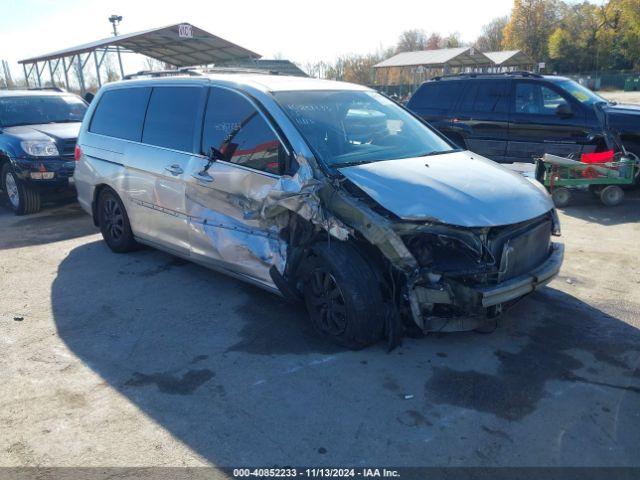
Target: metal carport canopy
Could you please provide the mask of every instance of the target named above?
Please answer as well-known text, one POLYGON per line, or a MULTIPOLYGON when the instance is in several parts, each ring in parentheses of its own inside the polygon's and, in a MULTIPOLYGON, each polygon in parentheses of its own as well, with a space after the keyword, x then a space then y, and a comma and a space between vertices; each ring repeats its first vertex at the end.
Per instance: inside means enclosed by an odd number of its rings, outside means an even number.
POLYGON ((28 64, 53 60, 117 46, 164 62, 178 67, 194 65, 212 64, 234 60, 253 58, 261 58, 258 54, 187 23, 181 23, 158 28, 115 36, 39 56, 21 60, 17 63, 28 64))
POLYGON ((510 66, 533 65, 535 62, 530 57, 520 50, 512 50, 508 51, 503 51, 483 52, 496 66, 510 66))
POLYGON ((409 67, 441 67, 448 66, 453 67, 480 66, 491 65, 492 61, 482 53, 475 49, 470 47, 461 47, 459 48, 454 48, 405 52, 400 53, 381 62, 375 65, 374 68, 409 67))

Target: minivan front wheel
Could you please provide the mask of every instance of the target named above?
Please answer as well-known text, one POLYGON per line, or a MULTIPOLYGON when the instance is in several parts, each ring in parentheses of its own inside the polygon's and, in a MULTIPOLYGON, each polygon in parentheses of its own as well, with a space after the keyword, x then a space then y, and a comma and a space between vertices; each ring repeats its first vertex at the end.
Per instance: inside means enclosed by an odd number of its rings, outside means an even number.
POLYGON ((375 343, 381 339, 384 333, 384 317, 385 307, 375 271, 349 243, 333 240, 329 242, 316 244, 306 266, 303 291, 305 303, 311 320, 317 330, 343 346, 352 349, 360 349, 375 343))
POLYGON ((137 244, 133 236, 127 213, 121 200, 116 193, 109 189, 105 189, 100 194, 98 201, 98 217, 99 225, 103 238, 111 250, 117 253, 125 253, 137 249, 137 244))
POLYGON ((35 213, 39 212, 41 205, 40 194, 36 191, 28 187, 17 178, 9 163, 5 163, 2 167, 1 174, 1 186, 6 196, 10 206, 16 215, 23 215, 35 213))

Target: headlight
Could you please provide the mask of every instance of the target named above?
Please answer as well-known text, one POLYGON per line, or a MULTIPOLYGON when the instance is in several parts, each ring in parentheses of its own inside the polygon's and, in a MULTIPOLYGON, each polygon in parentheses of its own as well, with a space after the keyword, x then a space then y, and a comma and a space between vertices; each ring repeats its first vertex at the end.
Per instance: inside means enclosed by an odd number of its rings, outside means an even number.
POLYGON ((50 141, 25 141, 21 142, 21 147, 28 155, 38 157, 48 157, 59 156, 59 153, 55 143, 49 140, 50 141))

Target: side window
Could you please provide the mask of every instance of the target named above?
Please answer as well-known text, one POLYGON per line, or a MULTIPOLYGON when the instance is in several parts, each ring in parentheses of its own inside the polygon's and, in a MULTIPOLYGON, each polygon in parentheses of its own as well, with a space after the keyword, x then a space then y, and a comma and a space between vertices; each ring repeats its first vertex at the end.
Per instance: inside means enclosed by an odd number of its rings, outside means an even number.
POLYGON ((471 81, 463 96, 460 109, 465 112, 500 113, 506 113, 508 110, 508 83, 503 81, 471 81))
POLYGON ((529 82, 519 82, 516 84, 515 105, 515 112, 522 113, 545 115, 555 115, 556 109, 561 103, 567 103, 566 99, 554 90, 541 84, 529 82))
POLYGON ((208 152, 213 147, 220 151, 224 160, 258 170, 276 174, 282 174, 284 170, 286 152, 276 135, 255 107, 242 95, 226 89, 212 87, 210 93, 205 115, 202 146, 203 152, 208 152))
POLYGON ((452 81, 438 81, 425 83, 414 95, 408 105, 408 108, 420 110, 440 110, 447 111, 454 107, 459 98, 463 88, 464 82, 454 80, 452 81))
POLYGON ((545 114, 553 115, 559 105, 567 102, 560 94, 553 90, 545 86, 541 86, 542 108, 545 114))
POLYGON ((154 87, 150 99, 143 130, 142 142, 147 144, 164 147, 187 152, 193 152, 195 130, 200 120, 201 105, 204 90, 200 87, 180 87, 154 87))
POLYGON ((92 118, 89 131, 95 133, 135 141, 141 141, 143 123, 151 88, 142 88, 125 88, 106 91, 101 97, 92 118))

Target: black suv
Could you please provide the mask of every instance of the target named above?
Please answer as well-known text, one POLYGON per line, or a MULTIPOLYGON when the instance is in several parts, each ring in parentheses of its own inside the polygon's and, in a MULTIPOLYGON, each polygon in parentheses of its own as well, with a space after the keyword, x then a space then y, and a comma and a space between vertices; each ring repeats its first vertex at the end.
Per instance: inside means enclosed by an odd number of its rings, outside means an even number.
POLYGON ((629 105, 623 106, 610 102, 570 79, 556 76, 545 76, 524 72, 512 72, 503 74, 465 74, 435 78, 422 84, 408 102, 407 107, 461 146, 498 162, 530 162, 546 153, 567 156, 607 149, 606 134, 611 134, 620 139, 629 151, 640 155, 640 106, 629 105))
POLYGON ((69 183, 75 167, 74 152, 77 137, 87 106, 85 101, 73 94, 51 90, 5 90, 0 92, 0 187, 14 212, 19 215, 37 212, 40 208, 41 194, 71 189, 69 183))

